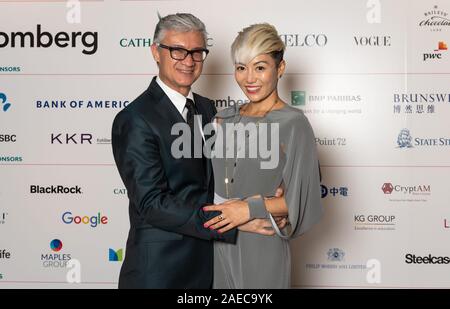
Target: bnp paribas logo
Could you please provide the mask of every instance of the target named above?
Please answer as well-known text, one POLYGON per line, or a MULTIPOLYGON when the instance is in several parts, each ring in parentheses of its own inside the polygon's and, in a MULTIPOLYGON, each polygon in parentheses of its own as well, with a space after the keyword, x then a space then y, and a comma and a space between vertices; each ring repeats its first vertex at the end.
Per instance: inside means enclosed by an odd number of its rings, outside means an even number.
POLYGON ((291 105, 296 106, 304 106, 306 102, 306 92, 304 91, 291 91, 291 105))
POLYGON ((109 261, 112 262, 118 262, 123 261, 123 249, 116 250, 109 248, 109 261))
POLYGON ((399 134, 397 138, 397 142, 398 148, 413 148, 412 143, 412 137, 410 131, 407 129, 402 129, 399 134))

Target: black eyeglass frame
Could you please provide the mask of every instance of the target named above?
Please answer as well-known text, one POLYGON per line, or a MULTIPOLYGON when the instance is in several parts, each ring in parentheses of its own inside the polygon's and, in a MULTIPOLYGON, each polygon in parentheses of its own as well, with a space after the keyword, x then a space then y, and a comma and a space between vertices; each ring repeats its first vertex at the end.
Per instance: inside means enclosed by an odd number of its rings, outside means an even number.
POLYGON ((206 59, 209 52, 209 50, 204 48, 202 49, 187 50, 187 49, 180 47, 176 47, 168 46, 157 42, 157 46, 166 49, 168 49, 170 54, 171 58, 175 60, 180 61, 184 60, 190 54, 192 58, 193 61, 198 62, 202 62, 206 59), (175 58, 172 52, 175 51, 181 51, 185 52, 185 56, 182 58, 175 58), (202 60, 195 60, 194 57, 194 53, 199 53, 197 52, 202 52, 202 55, 204 52, 204 56, 202 60))

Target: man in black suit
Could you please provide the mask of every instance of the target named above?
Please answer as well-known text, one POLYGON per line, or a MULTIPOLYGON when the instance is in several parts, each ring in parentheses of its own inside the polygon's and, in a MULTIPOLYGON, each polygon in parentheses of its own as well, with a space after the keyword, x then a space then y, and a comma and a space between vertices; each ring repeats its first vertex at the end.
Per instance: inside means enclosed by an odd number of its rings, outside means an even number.
MULTIPOLYGON (((174 14, 162 18, 157 25, 151 50, 159 69, 159 75, 153 79, 148 89, 118 114, 114 121, 112 131, 112 144, 115 161, 121 177, 128 191, 130 228, 126 249, 126 256, 120 273, 119 288, 210 288, 212 284, 213 268, 213 240, 234 242, 237 231, 232 230, 222 235, 203 226, 204 222, 218 214, 202 212, 202 205, 213 204, 214 186, 210 160, 204 157, 175 159, 171 152, 172 142, 179 137, 171 135, 171 129, 175 124, 184 122, 192 125, 195 114, 202 115, 203 126, 211 121, 216 112, 213 101, 191 92, 191 86, 200 76, 204 61, 207 55, 205 26, 199 19, 190 14, 174 14)), ((262 228, 262 223, 257 220, 247 224, 247 230, 264 234, 269 233, 262 228)))

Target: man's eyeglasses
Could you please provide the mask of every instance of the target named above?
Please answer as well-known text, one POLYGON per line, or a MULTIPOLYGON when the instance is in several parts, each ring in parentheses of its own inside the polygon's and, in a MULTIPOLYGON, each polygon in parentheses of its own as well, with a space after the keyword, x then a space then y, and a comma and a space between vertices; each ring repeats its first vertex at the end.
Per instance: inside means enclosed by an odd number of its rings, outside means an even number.
POLYGON ((172 59, 180 61, 184 60, 190 53, 194 62, 203 62, 206 58, 210 50, 206 49, 201 49, 189 50, 179 47, 173 47, 169 46, 159 43, 158 46, 162 48, 167 49, 170 51, 170 55, 172 59))

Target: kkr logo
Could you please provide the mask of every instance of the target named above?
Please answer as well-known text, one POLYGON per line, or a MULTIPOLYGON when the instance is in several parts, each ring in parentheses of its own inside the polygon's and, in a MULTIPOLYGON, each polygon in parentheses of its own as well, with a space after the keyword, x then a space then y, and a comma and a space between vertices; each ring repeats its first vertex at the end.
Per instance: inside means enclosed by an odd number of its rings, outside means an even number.
POLYGON ((85 144, 87 143, 92 144, 92 138, 93 138, 92 134, 87 133, 83 133, 79 134, 78 133, 70 134, 62 134, 64 133, 54 134, 52 132, 51 137, 51 144, 85 144))

